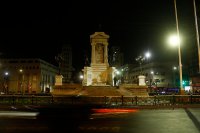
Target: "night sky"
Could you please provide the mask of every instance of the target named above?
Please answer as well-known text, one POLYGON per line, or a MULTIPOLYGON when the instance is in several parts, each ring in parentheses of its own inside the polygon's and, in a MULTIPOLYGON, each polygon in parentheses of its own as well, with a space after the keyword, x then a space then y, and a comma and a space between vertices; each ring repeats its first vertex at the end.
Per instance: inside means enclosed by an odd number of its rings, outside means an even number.
MULTIPOLYGON (((170 48, 166 40, 169 35, 176 32, 176 25, 173 0, 138 0, 134 1, 128 0, 118 1, 104 0, 98 1, 100 0, 82 1, 68 0, 62 3, 54 2, 49 1, 45 3, 38 2, 16 3, 5 3, 1 4, 1 30, 0 51, 2 57, 18 57, 41 58, 51 63, 55 63, 55 56, 60 52, 62 44, 65 43, 72 45, 73 53, 73 66, 77 69, 83 68, 84 58, 85 53, 90 54, 91 45, 90 44, 90 35, 97 31, 102 31, 110 36, 109 47, 114 46, 120 46, 125 58, 125 63, 132 63, 137 56, 149 50, 152 54, 152 60, 176 60, 178 57, 177 49, 170 48)), ((187 59, 187 51, 191 45, 195 45, 196 40, 195 35, 194 15, 193 10, 193 4, 192 0, 177 0, 177 4, 180 34, 184 38, 182 44, 181 42, 183 59, 187 59)), ((198 17, 200 13, 199 0, 196 0, 197 10, 198 17)))

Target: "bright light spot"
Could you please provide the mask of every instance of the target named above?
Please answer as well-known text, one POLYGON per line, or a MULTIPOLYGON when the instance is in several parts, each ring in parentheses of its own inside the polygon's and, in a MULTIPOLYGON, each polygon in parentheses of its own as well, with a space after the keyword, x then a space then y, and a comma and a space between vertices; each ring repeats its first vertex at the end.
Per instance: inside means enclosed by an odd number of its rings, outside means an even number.
POLYGON ((177 67, 174 66, 173 69, 176 70, 177 70, 177 67))
POLYGON ((23 72, 23 70, 21 69, 18 71, 23 72))
POLYGON ((179 36, 173 35, 169 37, 169 44, 173 46, 176 46, 180 44, 180 38, 177 37, 179 36))
POLYGON ((152 53, 149 52, 145 53, 145 57, 148 58, 152 57, 151 56, 151 54, 152 53))
POLYGON ((80 79, 83 79, 83 75, 80 75, 80 79))
POLYGON ((191 87, 189 86, 185 86, 185 91, 188 91, 188 93, 191 89, 191 87))
POLYGON ((121 73, 118 71, 116 71, 116 74, 119 75, 121 73))
POLYGON ((5 72, 6 77, 8 75, 10 74, 7 72, 5 72))
POLYGON ((152 72, 151 70, 151 74, 154 74, 153 70, 152 72))

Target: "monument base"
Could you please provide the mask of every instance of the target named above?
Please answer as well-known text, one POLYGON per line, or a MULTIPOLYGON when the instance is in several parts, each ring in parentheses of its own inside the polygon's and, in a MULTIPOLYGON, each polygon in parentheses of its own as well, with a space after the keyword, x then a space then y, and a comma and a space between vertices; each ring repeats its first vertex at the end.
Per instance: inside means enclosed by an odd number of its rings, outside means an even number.
POLYGON ((62 75, 56 75, 55 78, 55 86, 61 86, 62 85, 62 81, 63 77, 62 75))
POLYGON ((140 75, 139 77, 138 75, 139 81, 139 86, 145 86, 146 85, 145 80, 145 76, 144 75, 140 75))
POLYGON ((136 84, 123 84, 119 86, 121 87, 119 88, 126 90, 128 90, 132 96, 149 96, 147 89, 148 91, 148 87, 146 86, 139 86, 136 84))

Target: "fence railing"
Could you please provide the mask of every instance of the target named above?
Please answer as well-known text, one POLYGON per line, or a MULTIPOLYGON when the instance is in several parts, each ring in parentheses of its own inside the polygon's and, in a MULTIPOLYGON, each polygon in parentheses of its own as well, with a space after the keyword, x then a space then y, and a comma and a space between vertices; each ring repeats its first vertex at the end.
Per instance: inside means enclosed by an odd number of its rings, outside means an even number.
POLYGON ((12 104, 10 105, 23 104, 39 105, 48 104, 91 104, 110 105, 125 105, 129 106, 136 105, 134 106, 147 105, 167 105, 186 104, 199 104, 200 106, 200 95, 160 95, 144 97, 142 96, 60 96, 56 95, 48 96, 25 95, 0 95, 0 104, 12 104))

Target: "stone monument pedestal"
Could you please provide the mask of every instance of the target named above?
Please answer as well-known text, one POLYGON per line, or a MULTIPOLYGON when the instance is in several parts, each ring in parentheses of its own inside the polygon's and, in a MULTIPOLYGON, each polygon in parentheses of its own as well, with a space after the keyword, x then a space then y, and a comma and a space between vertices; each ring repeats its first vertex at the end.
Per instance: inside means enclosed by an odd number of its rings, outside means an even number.
POLYGON ((57 86, 61 86, 62 85, 62 81, 63 77, 62 75, 56 75, 55 78, 55 85, 57 86))
POLYGON ((140 75, 139 77, 138 75, 139 81, 139 86, 145 86, 146 85, 145 80, 145 76, 144 75, 140 75))

